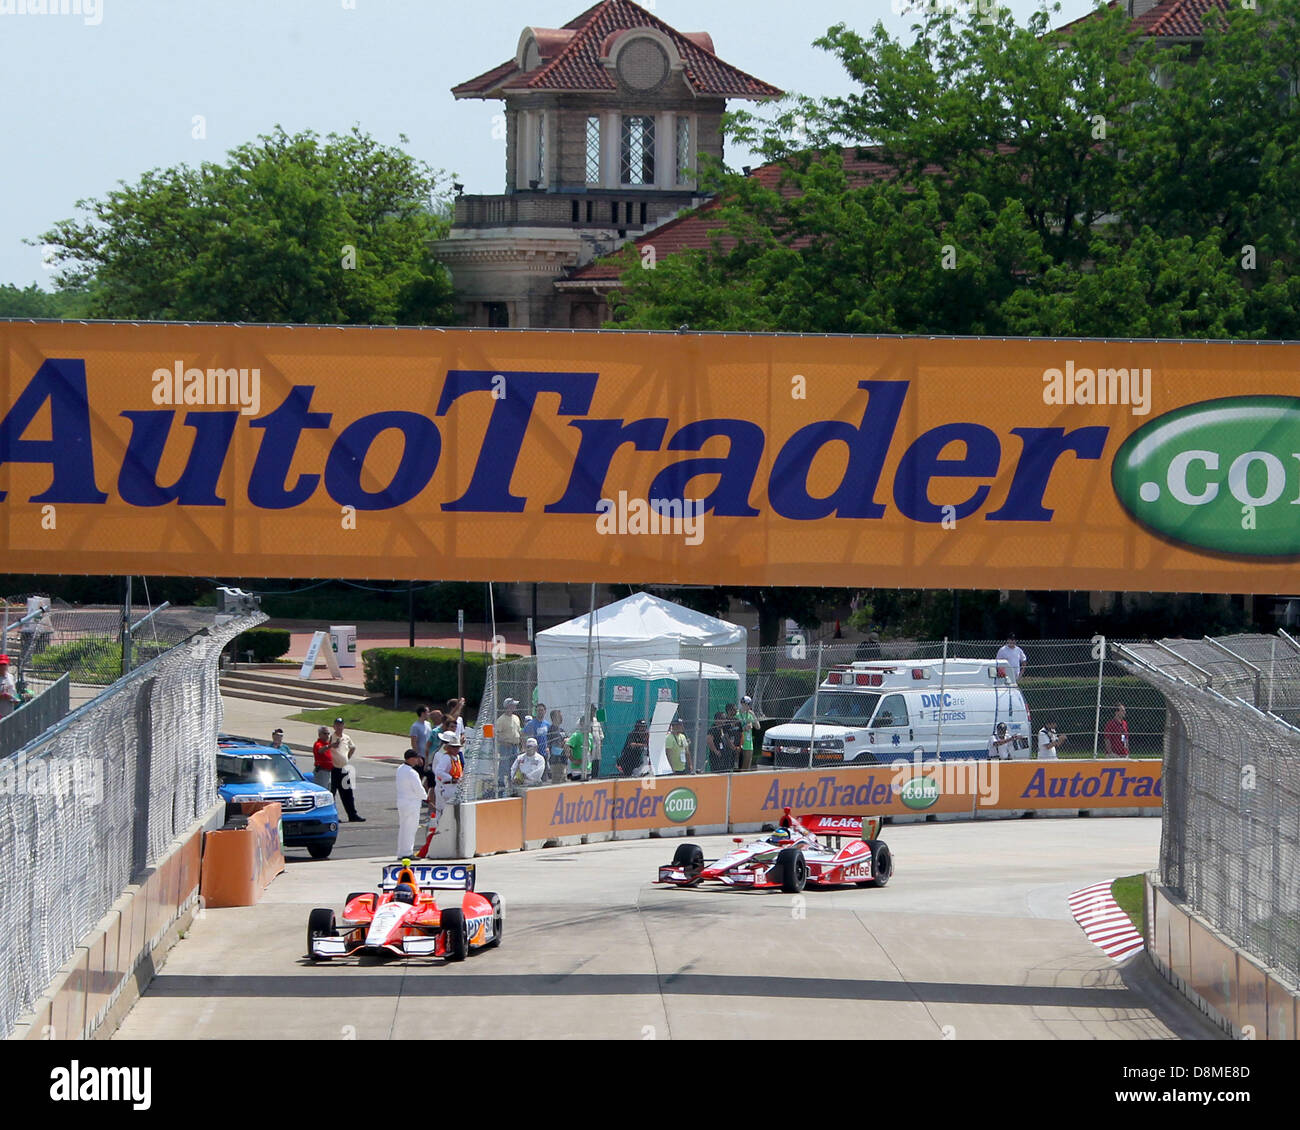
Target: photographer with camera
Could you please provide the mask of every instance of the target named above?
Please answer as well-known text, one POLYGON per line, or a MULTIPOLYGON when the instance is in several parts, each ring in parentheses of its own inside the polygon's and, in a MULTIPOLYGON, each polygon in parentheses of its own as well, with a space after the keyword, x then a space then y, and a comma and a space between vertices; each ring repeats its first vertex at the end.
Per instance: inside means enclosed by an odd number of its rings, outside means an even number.
POLYGON ((1057 750, 1066 739, 1068 735, 1058 735, 1055 722, 1050 720, 1038 731, 1038 751, 1037 756, 1039 760, 1057 760, 1057 750))

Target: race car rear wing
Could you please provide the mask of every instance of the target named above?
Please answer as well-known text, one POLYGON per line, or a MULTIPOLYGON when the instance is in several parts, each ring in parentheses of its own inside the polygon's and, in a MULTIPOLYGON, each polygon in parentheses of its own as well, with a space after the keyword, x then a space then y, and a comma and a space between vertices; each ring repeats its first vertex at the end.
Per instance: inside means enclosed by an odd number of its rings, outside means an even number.
POLYGON ((872 840, 879 838, 883 820, 882 816, 862 816, 831 814, 810 814, 797 817, 798 823, 811 834, 838 837, 850 837, 872 840))
POLYGON ((381 882, 381 890, 390 891, 397 887, 402 871, 410 870, 415 880, 416 886, 421 890, 475 890, 475 864, 463 864, 395 863, 384 866, 381 882))

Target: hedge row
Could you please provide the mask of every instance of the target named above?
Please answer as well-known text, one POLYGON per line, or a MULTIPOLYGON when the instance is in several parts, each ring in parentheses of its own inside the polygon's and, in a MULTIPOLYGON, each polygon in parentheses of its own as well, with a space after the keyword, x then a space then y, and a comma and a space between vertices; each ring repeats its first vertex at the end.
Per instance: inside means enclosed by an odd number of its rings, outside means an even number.
MULTIPOLYGON (((362 655, 366 689, 375 694, 391 694, 394 687, 394 668, 400 668, 400 693, 403 698, 422 699, 430 706, 440 707, 446 700, 457 697, 459 648, 377 648, 365 650, 362 655)), ((483 696, 490 657, 482 653, 467 653, 464 658, 464 694, 471 713, 483 696)), ((519 657, 512 655, 503 658, 512 659, 519 657)))
POLYGON ((234 642, 234 646, 237 660, 244 660, 251 651, 254 662, 261 663, 271 662, 287 654, 292 643, 289 630, 263 627, 251 629, 239 635, 234 642))

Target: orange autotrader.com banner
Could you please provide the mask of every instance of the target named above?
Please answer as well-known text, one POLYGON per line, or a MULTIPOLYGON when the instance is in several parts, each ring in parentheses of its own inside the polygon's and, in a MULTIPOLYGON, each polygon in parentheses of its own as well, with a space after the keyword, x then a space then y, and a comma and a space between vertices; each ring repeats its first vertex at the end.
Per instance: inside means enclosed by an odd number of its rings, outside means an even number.
POLYGON ((1300 345, 522 332, 0 322, 0 492, 0 549, 10 572, 815 585, 1279 592, 1295 588, 1300 547, 1300 345))

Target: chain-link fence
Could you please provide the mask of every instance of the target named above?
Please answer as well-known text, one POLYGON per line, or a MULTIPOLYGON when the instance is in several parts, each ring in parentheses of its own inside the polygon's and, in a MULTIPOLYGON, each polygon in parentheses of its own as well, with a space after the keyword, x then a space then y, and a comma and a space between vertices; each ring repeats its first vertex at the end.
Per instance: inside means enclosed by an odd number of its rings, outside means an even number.
POLYGON ((1277 636, 1232 636, 1209 641, 1169 640, 1124 646, 1125 666, 1159 688, 1169 704, 1169 726, 1163 778, 1164 807, 1161 858, 1161 881, 1240 948, 1300 982, 1300 732, 1294 712, 1300 687, 1300 646, 1283 632, 1277 636))
POLYGON ((0 764, 0 935, 6 940, 0 958, 0 1032, 10 1032, 17 1018, 31 1007, 75 949, 122 893, 213 803, 216 793, 213 739, 220 728, 221 706, 217 682, 219 652, 236 634, 266 619, 261 613, 235 618, 208 613, 201 623, 197 617, 187 639, 143 665, 0 764))
MULTIPOLYGON (((123 674, 122 606, 75 606, 38 596, 8 598, 0 607, 1 651, 10 656, 11 668, 22 689, 24 684, 34 693, 66 673, 74 684, 108 686, 123 674)), ((131 612, 130 621, 140 625, 130 646, 129 666, 135 668, 162 654, 213 620, 214 609, 166 607, 149 616, 149 608, 136 605, 131 612)))
POLYGON ((961 695, 966 688, 944 687, 945 660, 980 660, 994 666, 1006 640, 960 641, 807 642, 797 637, 782 647, 735 650, 673 643, 668 657, 658 641, 647 642, 645 660, 611 661, 594 638, 589 658, 550 667, 544 657, 497 663, 490 668, 478 714, 479 722, 495 724, 492 739, 480 727, 469 743, 461 795, 468 800, 503 795, 513 789, 509 769, 527 738, 534 735, 548 764, 543 780, 636 773, 641 749, 675 717, 682 722, 686 772, 784 768, 828 764, 831 747, 818 745, 817 726, 806 736, 763 742, 774 727, 815 717, 829 744, 833 726, 849 724, 857 743, 835 761, 890 761, 919 747, 943 757, 987 756, 987 740, 1000 719, 1029 742, 1028 756, 1035 756, 1038 731, 1050 723, 1060 741, 1054 752, 1061 759, 1116 756, 1161 757, 1165 741, 1165 703, 1159 691, 1115 662, 1105 639, 1022 641, 1023 669, 988 679, 997 692, 982 709, 966 710, 950 701, 941 708, 934 696, 961 695), (901 673, 909 688, 891 703, 885 690, 854 686, 852 702, 827 684, 837 669, 856 663, 905 665, 923 663, 926 677, 910 683, 910 670, 901 673), (519 719, 517 744, 508 713, 519 719), (752 730, 739 721, 752 710, 752 730), (574 730, 589 736, 570 743, 574 730), (742 749, 747 728, 752 750, 742 749), (585 721, 594 706, 596 723, 585 721))

